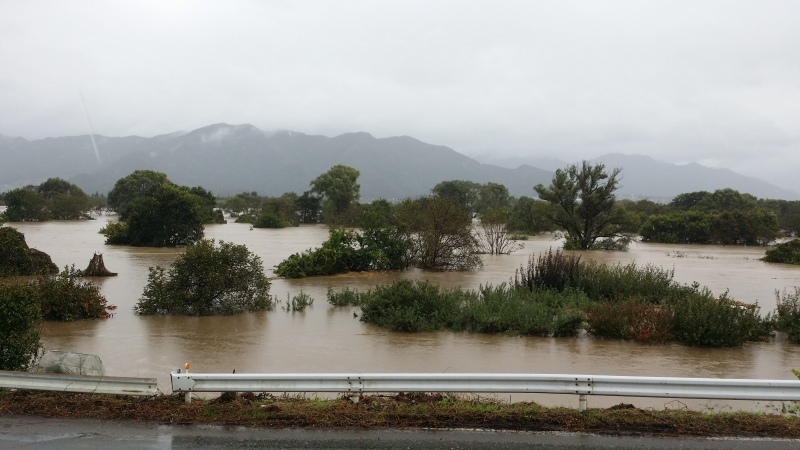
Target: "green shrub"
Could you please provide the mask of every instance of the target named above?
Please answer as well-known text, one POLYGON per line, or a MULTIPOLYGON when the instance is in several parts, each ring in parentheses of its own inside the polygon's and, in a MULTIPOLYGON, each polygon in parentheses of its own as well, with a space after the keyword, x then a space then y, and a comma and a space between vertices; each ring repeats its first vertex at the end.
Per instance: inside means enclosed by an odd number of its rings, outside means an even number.
POLYGON ((687 345, 705 347, 730 347, 742 345, 746 342, 762 340, 768 336, 771 330, 770 319, 760 318, 758 306, 745 306, 729 299, 724 294, 717 299, 706 290, 672 300, 670 307, 674 313, 673 326, 676 340, 687 345))
POLYGON ((327 291, 327 295, 328 303, 334 306, 358 306, 362 304, 368 296, 369 293, 364 294, 357 291, 346 288, 338 292, 329 287, 327 291))
POLYGON ((400 270, 406 267, 406 246, 400 235, 393 229, 373 229, 360 232, 332 228, 329 232, 329 238, 319 248, 305 251, 301 254, 295 253, 277 265, 274 272, 279 276, 287 278, 300 278, 308 276, 320 276, 331 275, 353 271, 382 270, 400 270))
POLYGON ((314 299, 310 295, 305 293, 301 291, 299 294, 290 297, 288 292, 286 303, 283 309, 288 312, 296 312, 303 311, 309 306, 313 305, 314 299))
POLYGON ((24 234, 13 228, 0 226, 0 277, 19 276, 42 275, 58 273, 58 268, 47 254, 38 250, 29 248, 24 238, 24 234))
POLYGON ((609 265, 601 263, 581 261, 579 255, 568 255, 561 252, 549 250, 534 260, 533 255, 529 258, 527 266, 523 266, 516 270, 512 285, 516 289, 552 289, 560 292, 569 289, 578 289, 584 292, 589 299, 597 301, 618 300, 636 297, 652 303, 660 303, 670 298, 680 296, 692 290, 673 281, 674 271, 669 271, 653 265, 638 266, 634 263, 626 265, 609 265))
POLYGON ((464 298, 458 315, 454 322, 453 328, 477 332, 513 332, 524 335, 547 336, 576 336, 586 318, 582 310, 587 302, 585 296, 576 291, 559 292, 544 290, 531 291, 519 289, 512 289, 505 285, 495 287, 489 286, 481 288, 477 293, 473 292, 464 293, 464 298))
POLYGON ((800 344, 800 287, 795 287, 793 293, 789 293, 785 289, 782 294, 776 290, 776 329, 786 333, 790 342, 800 344))
POLYGON ((0 284, 0 370, 25 371, 34 366, 42 350, 40 342, 39 325, 41 318, 41 309, 38 303, 34 290, 26 285, 10 285, 0 284))
POLYGON ((547 253, 541 254, 535 261, 533 255, 529 257, 527 266, 522 266, 516 270, 512 285, 515 289, 526 288, 532 291, 536 289, 552 289, 558 291, 562 291, 570 287, 575 287, 585 265, 580 260, 580 255, 567 255, 558 250, 554 252, 550 249, 547 253))
POLYGON ((369 322, 394 331, 431 331, 447 327, 452 321, 458 306, 458 295, 452 292, 442 291, 436 286, 426 281, 416 282, 405 280, 400 280, 389 285, 377 287, 368 294, 369 298, 362 306, 362 321, 369 322))
POLYGON ((203 239, 187 248, 186 252, 173 263, 169 270, 159 267, 151 267, 147 284, 141 297, 134 307, 135 313, 144 315, 159 314, 198 315, 233 314, 249 311, 272 309, 274 305, 273 299, 269 294, 270 283, 264 273, 261 259, 243 246, 221 241, 217 247, 214 240, 203 239))
POLYGON ((777 263, 782 263, 800 265, 800 239, 792 239, 794 240, 779 244, 767 250, 765 256, 761 259, 766 262, 777 263))
POLYGON ((31 284, 41 306, 42 315, 45 320, 60 321, 71 321, 84 319, 109 318, 116 307, 108 304, 106 298, 100 294, 99 288, 92 283, 80 280, 77 275, 74 267, 67 267, 57 276, 41 277, 31 284))

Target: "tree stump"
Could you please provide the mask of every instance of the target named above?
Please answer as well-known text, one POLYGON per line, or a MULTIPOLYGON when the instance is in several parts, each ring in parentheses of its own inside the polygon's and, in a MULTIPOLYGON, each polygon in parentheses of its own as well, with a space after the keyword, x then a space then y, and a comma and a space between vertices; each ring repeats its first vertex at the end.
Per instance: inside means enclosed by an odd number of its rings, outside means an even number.
POLYGON ((104 264, 103 257, 101 253, 95 253, 92 258, 88 266, 85 270, 80 272, 80 276, 104 277, 105 276, 116 276, 117 274, 107 270, 104 264))

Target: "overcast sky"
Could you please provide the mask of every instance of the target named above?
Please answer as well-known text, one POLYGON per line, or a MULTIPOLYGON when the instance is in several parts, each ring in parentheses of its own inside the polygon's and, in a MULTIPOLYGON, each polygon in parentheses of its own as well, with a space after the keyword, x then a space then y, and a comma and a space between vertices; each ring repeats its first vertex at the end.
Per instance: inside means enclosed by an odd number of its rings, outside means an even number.
POLYGON ((88 134, 91 125, 96 134, 151 136, 218 123, 250 123, 264 130, 286 129, 330 136, 362 130, 379 137, 409 135, 429 143, 445 145, 480 160, 505 156, 550 157, 572 162, 613 152, 645 154, 666 162, 697 162, 714 167, 726 167, 800 192, 800 1, 609 1, 295 1, 70 1, 0 0, 0 134, 28 138, 88 134))

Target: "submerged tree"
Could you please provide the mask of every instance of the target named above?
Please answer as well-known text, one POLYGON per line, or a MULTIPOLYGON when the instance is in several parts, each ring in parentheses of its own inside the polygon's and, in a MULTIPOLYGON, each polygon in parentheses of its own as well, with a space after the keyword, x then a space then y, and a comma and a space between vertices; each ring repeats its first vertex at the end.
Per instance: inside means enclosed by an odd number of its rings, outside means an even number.
POLYGON ((627 248, 628 239, 621 232, 625 218, 622 210, 616 207, 614 191, 618 188, 618 179, 621 169, 615 169, 608 175, 603 164, 593 165, 584 160, 580 166, 574 165, 556 171, 549 187, 539 184, 533 188, 542 200, 549 202, 551 206, 546 214, 553 223, 567 233, 567 241, 565 245, 567 249, 627 248))
POLYGON ((316 194, 322 197, 323 214, 327 213, 329 217, 339 217, 359 201, 360 193, 360 185, 356 182, 360 174, 359 171, 351 167, 343 165, 336 165, 327 171, 311 181, 311 193, 316 194))
POLYGON ((214 240, 203 239, 188 247, 186 252, 174 262, 170 268, 151 267, 147 284, 140 299, 134 307, 135 313, 143 315, 165 314, 186 315, 201 315, 232 314, 269 309, 273 307, 273 300, 269 293, 270 284, 264 272, 260 257, 250 252, 246 246, 220 241, 218 246, 214 240))

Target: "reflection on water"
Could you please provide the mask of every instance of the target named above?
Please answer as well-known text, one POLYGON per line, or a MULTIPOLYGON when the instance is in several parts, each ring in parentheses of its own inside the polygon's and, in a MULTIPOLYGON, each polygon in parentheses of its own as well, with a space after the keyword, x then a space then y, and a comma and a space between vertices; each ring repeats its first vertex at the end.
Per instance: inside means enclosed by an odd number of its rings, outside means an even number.
MULTIPOLYGON (((114 319, 71 323, 45 323, 42 333, 46 348, 97 354, 104 362, 107 374, 157 377, 162 391, 169 391, 169 371, 191 361, 193 369, 202 372, 512 372, 703 377, 793 379, 789 368, 800 368, 800 347, 779 340, 730 349, 696 349, 675 344, 650 346, 629 342, 599 340, 587 335, 576 338, 548 338, 444 332, 428 333, 393 333, 358 321, 358 308, 333 308, 325 302, 328 287, 365 289, 400 278, 426 279, 447 287, 477 288, 482 284, 506 283, 529 256, 560 245, 547 236, 531 238, 523 250, 512 255, 485 256, 482 270, 460 273, 428 273, 416 270, 399 273, 356 274, 295 280, 274 280, 271 292, 281 301, 302 291, 316 299, 313 307, 303 312, 289 313, 278 307, 273 311, 226 317, 138 317, 131 311, 147 281, 148 266, 168 266, 182 250, 105 246, 99 231, 105 221, 88 221, 11 224, 25 234, 28 245, 49 253, 57 265, 85 268, 94 252, 102 252, 107 268, 120 276, 95 280, 110 303, 118 306, 114 319)), ((611 263, 652 264, 674 270, 676 280, 683 283, 698 281, 719 295, 729 289, 731 298, 747 302, 758 302, 766 313, 775 307, 774 291, 800 285, 800 268, 760 262, 764 248, 646 244, 637 243, 627 252, 585 252, 581 257, 611 263)), ((208 225, 206 237, 242 244, 261 257, 270 277, 274 266, 290 254, 315 247, 327 238, 327 229, 321 225, 277 230, 252 229, 245 224, 208 225)), ((577 399, 554 396, 533 396, 536 400, 551 404, 577 404, 577 399)), ((663 407, 668 400, 638 399, 631 401, 640 406, 663 407)), ((594 406, 617 404, 620 399, 591 399, 594 406)), ((704 401, 684 401, 688 406, 701 407, 711 403, 704 401)), ((731 404, 749 408, 753 404, 731 404)))

